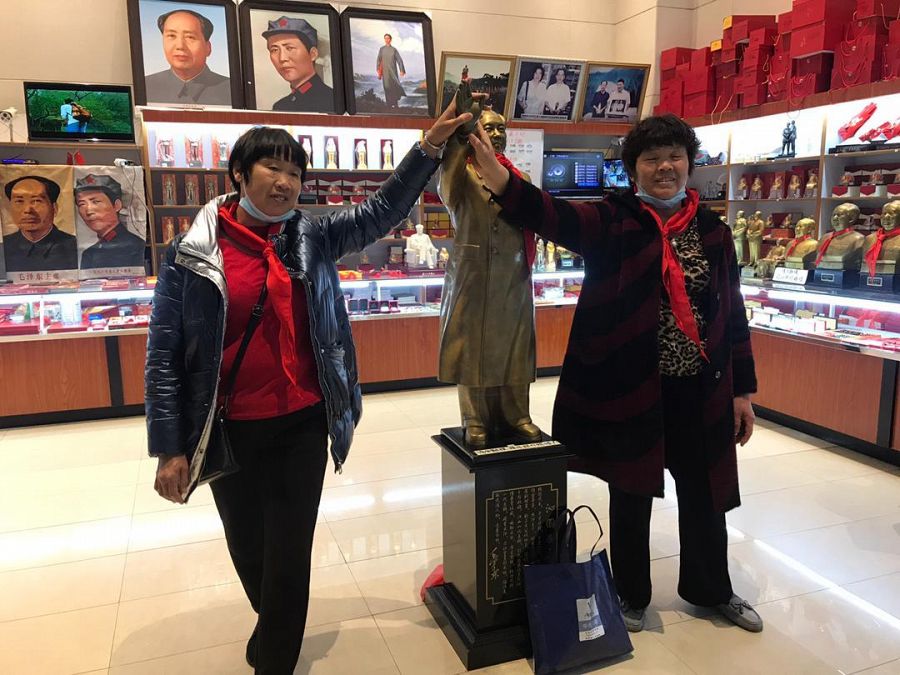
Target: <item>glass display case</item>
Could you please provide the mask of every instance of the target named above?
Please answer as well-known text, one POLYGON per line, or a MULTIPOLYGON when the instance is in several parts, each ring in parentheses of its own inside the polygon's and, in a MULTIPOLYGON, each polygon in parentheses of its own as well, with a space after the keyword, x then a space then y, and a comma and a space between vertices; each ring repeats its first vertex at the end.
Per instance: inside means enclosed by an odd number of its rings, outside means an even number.
POLYGON ((747 318, 752 328, 803 337, 823 345, 846 348, 850 350, 894 360, 900 361, 900 303, 887 294, 876 295, 865 291, 820 289, 812 286, 791 287, 786 284, 742 284, 747 318))

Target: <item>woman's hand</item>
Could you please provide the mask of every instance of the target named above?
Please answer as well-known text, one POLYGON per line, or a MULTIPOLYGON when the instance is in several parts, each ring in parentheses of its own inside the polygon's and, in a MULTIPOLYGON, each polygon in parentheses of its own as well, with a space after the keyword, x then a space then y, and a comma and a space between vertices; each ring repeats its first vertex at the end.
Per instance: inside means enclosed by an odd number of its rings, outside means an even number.
MULTIPOLYGON (((455 95, 447 107, 424 136, 427 142, 435 146, 440 146, 450 138, 459 127, 473 119, 473 112, 469 110, 457 115, 457 98, 455 95)), ((473 93, 472 100, 477 102, 487 97, 485 93, 473 93)), ((423 147, 426 153, 436 159, 436 154, 426 145, 423 147)))
POLYGON ((501 195, 506 189, 509 179, 509 171, 497 161, 494 148, 483 126, 479 123, 476 128, 476 132, 469 135, 469 142, 473 150, 472 162, 484 181, 489 190, 496 195, 501 195))
POLYGON ((185 503, 182 495, 187 489, 189 474, 189 466, 185 455, 170 455, 166 456, 159 456, 157 472, 154 488, 163 498, 178 504, 185 503))
POLYGON ((752 435, 754 426, 755 418, 749 394, 734 397, 734 430, 736 442, 743 446, 748 442, 752 435))

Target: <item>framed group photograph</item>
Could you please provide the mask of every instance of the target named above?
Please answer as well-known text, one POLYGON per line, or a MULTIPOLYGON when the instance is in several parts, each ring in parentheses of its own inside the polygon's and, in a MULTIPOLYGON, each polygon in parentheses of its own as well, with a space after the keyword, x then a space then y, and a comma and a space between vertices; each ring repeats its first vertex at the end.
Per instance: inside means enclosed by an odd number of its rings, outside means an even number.
POLYGON ((511 109, 513 119, 555 122, 573 122, 576 117, 576 106, 583 86, 586 63, 579 61, 533 57, 519 57, 516 64, 514 90, 515 96, 511 109))
POLYGON ((135 102, 140 105, 156 105, 243 107, 242 79, 238 45, 237 12, 233 0, 194 0, 187 2, 176 0, 128 0, 128 15, 135 102))
POLYGON ((483 104, 483 108, 492 110, 507 117, 508 94, 510 79, 515 63, 515 57, 511 56, 450 52, 442 52, 441 59, 439 85, 441 94, 439 111, 443 111, 450 102, 462 80, 468 80, 473 91, 487 93, 487 98, 483 104))
POLYGON ((431 20, 425 13, 355 8, 349 7, 340 14, 344 67, 344 72, 348 74, 345 85, 347 111, 352 114, 421 116, 430 117, 434 115, 436 91, 431 20))
POLYGON ((650 64, 626 64, 588 63, 585 90, 581 105, 580 119, 605 120, 621 122, 634 122, 639 119, 649 78, 650 64))
POLYGON ((339 16, 336 10, 327 4, 296 2, 281 0, 246 0, 240 4, 239 18, 244 80, 244 97, 248 109, 341 114, 345 111, 339 16))

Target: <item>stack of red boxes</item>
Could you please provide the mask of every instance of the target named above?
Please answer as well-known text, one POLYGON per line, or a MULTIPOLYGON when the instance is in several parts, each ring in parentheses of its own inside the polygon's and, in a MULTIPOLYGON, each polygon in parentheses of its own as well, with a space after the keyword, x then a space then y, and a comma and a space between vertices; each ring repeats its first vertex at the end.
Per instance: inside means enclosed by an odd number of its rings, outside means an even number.
POLYGON ((791 45, 791 56, 795 61, 790 93, 790 98, 798 98, 829 89, 834 61, 834 53, 840 43, 844 40, 847 26, 852 20, 857 5, 851 0, 794 0, 791 15, 792 30, 791 45))
POLYGON ((900 5, 900 0, 857 0, 855 17, 847 26, 845 38, 837 47, 831 85, 833 89, 869 83, 882 79, 884 72, 885 50, 888 44, 888 27, 884 12, 893 12, 895 17, 900 5))
POLYGON ((660 58, 661 78, 661 86, 660 103, 654 110, 654 114, 671 113, 681 116, 683 115, 685 73, 690 72, 692 49, 677 47, 662 51, 660 58))
POLYGON ((889 34, 888 43, 885 48, 882 79, 886 80, 900 77, 900 20, 895 20, 889 24, 889 34))
MULTIPOLYGON (((736 87, 740 94, 740 104, 741 108, 763 104, 767 99, 767 79, 776 39, 776 16, 760 16, 753 22, 747 22, 754 26, 749 32, 749 43, 744 53, 743 58, 741 72, 736 81, 736 87)), ((736 27, 735 32, 740 35, 744 35, 736 27)))
POLYGON ((715 71, 712 65, 712 53, 709 47, 693 50, 691 55, 690 68, 684 75, 684 96, 683 117, 696 117, 712 113, 716 104, 716 82, 715 71))
POLYGON ((726 71, 732 68, 723 66, 723 40, 717 40, 712 42, 710 46, 712 67, 715 73, 716 85, 716 106, 713 112, 724 112, 736 110, 738 106, 738 93, 735 86, 736 80, 736 70, 730 74, 726 71))
POLYGON ((792 58, 790 53, 792 24, 791 19, 791 11, 777 16, 777 32, 772 57, 769 63, 767 82, 767 102, 786 100, 788 96, 793 68, 792 58))

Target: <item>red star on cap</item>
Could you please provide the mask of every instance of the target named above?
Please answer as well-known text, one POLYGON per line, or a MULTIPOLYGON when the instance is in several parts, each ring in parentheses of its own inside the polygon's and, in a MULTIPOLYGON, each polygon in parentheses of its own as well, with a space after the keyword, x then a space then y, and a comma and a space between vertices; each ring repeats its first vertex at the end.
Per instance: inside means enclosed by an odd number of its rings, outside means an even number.
POLYGON ((88 184, 92 184, 96 181, 94 176, 89 174, 85 177, 84 181, 88 184))
POLYGON ((287 18, 283 17, 279 20, 279 26, 284 27, 288 24, 288 22, 287 18))

